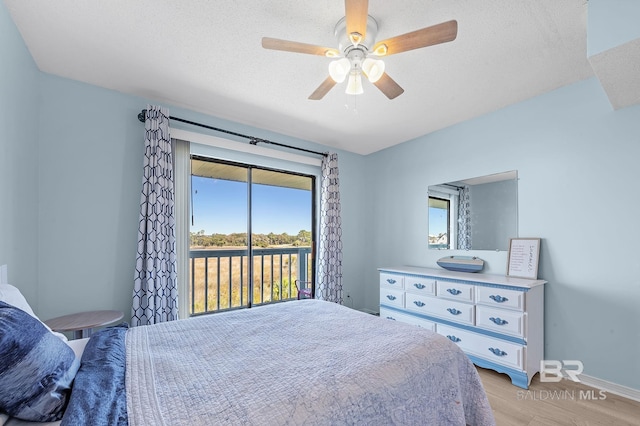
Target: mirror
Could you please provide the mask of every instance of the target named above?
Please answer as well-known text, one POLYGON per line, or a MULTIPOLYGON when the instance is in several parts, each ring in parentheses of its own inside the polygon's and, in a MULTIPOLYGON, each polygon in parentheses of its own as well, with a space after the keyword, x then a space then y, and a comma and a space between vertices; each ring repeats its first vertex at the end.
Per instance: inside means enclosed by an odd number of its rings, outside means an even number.
POLYGON ((517 228, 517 171, 507 172, 429 186, 428 190, 429 198, 428 221, 428 245, 430 249, 446 250, 451 249, 508 251, 509 239, 518 237, 517 228))

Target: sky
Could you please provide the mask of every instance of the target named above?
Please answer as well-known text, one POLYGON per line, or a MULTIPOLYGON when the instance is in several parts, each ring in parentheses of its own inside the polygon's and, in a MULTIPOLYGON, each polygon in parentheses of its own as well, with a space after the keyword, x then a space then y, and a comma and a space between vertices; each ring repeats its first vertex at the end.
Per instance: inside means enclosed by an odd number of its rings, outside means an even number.
MULTIPOLYGON (((206 235, 217 233, 224 234, 247 232, 247 183, 193 176, 192 181, 192 210, 194 222, 191 226, 191 232, 198 232, 204 230, 206 235)), ((253 189, 253 215, 252 232, 258 234, 280 234, 285 232, 290 235, 297 235, 300 230, 311 231, 311 191, 254 184, 253 189)))
POLYGON ((438 235, 441 233, 447 233, 447 218, 448 212, 444 209, 430 207, 428 212, 429 218, 429 235, 438 235))

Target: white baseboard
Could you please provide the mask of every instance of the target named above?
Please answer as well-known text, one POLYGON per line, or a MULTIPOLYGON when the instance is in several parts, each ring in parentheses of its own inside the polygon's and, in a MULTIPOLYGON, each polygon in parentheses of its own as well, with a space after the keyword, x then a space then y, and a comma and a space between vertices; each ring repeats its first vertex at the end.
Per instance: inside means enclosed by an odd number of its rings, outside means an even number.
POLYGON ((608 392, 630 399, 640 402, 640 390, 631 388, 597 378, 589 376, 584 374, 580 374, 579 377, 581 383, 608 392))

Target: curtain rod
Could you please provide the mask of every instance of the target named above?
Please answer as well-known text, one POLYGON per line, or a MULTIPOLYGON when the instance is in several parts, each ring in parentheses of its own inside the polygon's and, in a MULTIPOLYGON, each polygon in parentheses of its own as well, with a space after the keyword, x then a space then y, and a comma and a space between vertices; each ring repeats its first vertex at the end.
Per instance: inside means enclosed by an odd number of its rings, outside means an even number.
MULTIPOLYGON (((279 143, 264 139, 238 133, 218 128, 195 122, 172 116, 170 116, 169 119, 200 127, 248 139, 250 144, 255 145, 262 143, 270 144, 290 149, 302 151, 309 153, 326 157, 329 154, 306 149, 279 143)), ((143 123, 146 121, 146 109, 143 109, 138 115, 138 120, 143 123)))

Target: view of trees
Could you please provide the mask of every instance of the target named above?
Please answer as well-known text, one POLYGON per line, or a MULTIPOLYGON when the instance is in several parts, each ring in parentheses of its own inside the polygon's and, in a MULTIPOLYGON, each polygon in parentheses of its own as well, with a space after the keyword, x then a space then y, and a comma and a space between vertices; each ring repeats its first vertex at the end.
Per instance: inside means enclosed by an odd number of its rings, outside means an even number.
MULTIPOLYGON (((202 230, 198 232, 190 232, 190 248, 197 248, 234 247, 241 247, 247 245, 247 233, 217 234, 205 235, 205 231, 202 230)), ((266 234, 253 234, 253 246, 265 248, 269 247, 287 245, 296 247, 301 246, 311 246, 311 231, 300 230, 297 235, 288 235, 287 233, 277 234, 272 233, 266 234)))

